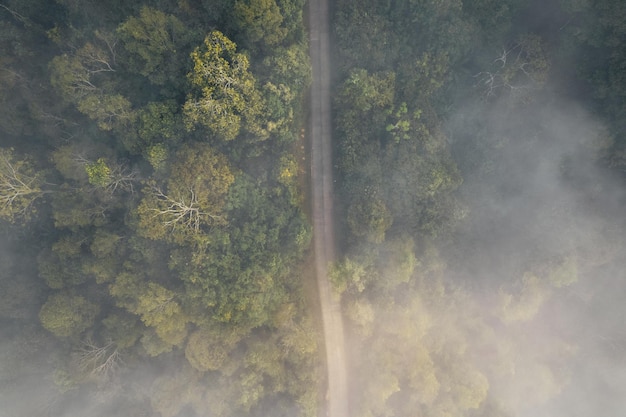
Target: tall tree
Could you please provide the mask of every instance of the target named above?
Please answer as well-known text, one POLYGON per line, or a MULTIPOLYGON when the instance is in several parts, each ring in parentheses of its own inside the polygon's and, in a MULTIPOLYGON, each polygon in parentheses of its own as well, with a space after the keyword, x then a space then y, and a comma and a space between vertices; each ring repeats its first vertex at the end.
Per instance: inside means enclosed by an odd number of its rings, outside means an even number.
POLYGON ((99 306, 90 302, 81 296, 72 295, 68 293, 57 293, 50 296, 41 309, 39 315, 42 325, 56 336, 61 337, 75 336, 81 333, 92 325, 99 310, 99 306))
POLYGON ((276 45, 282 41, 287 34, 287 29, 281 26, 283 19, 281 12, 275 0, 236 0, 234 10, 237 22, 241 29, 246 35, 248 39, 251 43, 261 42, 268 46, 276 45))
POLYGON ((183 53, 188 53, 189 45, 194 37, 193 31, 177 18, 150 7, 143 6, 138 17, 131 16, 116 29, 125 49, 129 52, 128 58, 130 69, 146 77, 154 84, 161 85, 168 83, 173 83, 178 86, 183 75, 185 59, 183 53))
POLYGON ((260 122, 259 117, 262 111, 262 101, 260 93, 257 89, 255 79, 249 71, 249 62, 247 56, 236 51, 236 44, 219 31, 213 31, 205 38, 203 47, 196 48, 191 55, 194 66, 192 72, 187 74, 193 89, 184 106, 184 113, 188 129, 192 129, 199 124, 204 126, 220 138, 224 140, 231 140, 237 137, 242 128, 260 139, 267 138, 267 132, 260 122))

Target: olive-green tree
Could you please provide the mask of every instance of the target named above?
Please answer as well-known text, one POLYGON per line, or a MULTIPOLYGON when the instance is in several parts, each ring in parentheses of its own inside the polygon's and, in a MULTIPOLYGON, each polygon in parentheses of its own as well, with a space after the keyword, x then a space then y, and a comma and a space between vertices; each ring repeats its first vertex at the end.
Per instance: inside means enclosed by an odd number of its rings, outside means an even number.
POLYGON ((237 137, 242 128, 260 139, 267 138, 267 132, 259 120, 263 107, 260 93, 257 89, 255 78, 249 71, 249 61, 246 55, 236 51, 236 44, 219 31, 211 31, 205 39, 202 47, 198 47, 192 52, 193 70, 188 74, 193 90, 186 102, 183 109, 188 129, 192 129, 197 125, 201 125, 207 128, 214 134, 224 140, 231 140, 237 137))
POLYGON ((93 325, 96 316, 100 307, 81 296, 72 295, 68 293, 57 293, 51 295, 41 309, 39 313, 39 317, 44 328, 48 330, 58 337, 66 337, 78 335, 93 325))
POLYGON ((166 14, 159 10, 144 5, 141 9, 138 17, 131 16, 116 29, 124 48, 128 53, 128 60, 131 71, 136 72, 146 77, 153 83, 159 85, 170 83, 179 84, 184 73, 185 63, 183 53, 188 51, 190 42, 194 37, 193 29, 188 27, 175 16, 166 14))

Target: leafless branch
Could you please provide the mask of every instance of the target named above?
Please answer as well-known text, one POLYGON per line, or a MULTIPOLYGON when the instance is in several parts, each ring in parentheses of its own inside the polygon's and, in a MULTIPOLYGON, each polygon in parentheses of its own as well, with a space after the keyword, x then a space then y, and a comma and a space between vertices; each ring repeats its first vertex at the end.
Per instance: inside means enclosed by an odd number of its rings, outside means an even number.
POLYGON ((28 24, 28 19, 14 10, 13 10, 6 6, 7 5, 0 4, 0 7, 6 10, 17 20, 25 24, 28 24))
POLYGON ((24 213, 36 198, 43 194, 42 190, 36 186, 37 178, 34 176, 30 176, 20 172, 14 163, 8 159, 6 155, 0 154, 0 203, 3 209, 14 208, 14 204, 17 199, 21 199, 28 196, 32 198, 22 200, 22 207, 18 210, 18 214, 24 213))
POLYGON ((80 371, 89 376, 107 380, 111 378, 113 374, 117 371, 123 362, 119 350, 111 340, 103 346, 99 346, 90 339, 83 341, 81 347, 78 352, 78 364, 80 371))
POLYGON ((221 217, 205 212, 200 209, 196 193, 193 188, 189 188, 189 198, 181 197, 176 199, 167 195, 158 187, 154 187, 153 191, 158 200, 165 203, 165 207, 152 209, 155 213, 154 217, 162 217, 164 226, 173 228, 178 225, 181 225, 198 232, 203 218, 218 219, 221 217))

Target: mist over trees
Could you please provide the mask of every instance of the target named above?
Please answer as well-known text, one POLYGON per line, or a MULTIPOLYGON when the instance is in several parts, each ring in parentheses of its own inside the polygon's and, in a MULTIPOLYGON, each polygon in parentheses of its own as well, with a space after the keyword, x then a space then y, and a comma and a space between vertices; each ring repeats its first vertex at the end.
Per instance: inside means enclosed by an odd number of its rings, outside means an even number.
POLYGON ((622 332, 616 320, 624 314, 617 292, 621 295, 624 219, 619 210, 624 201, 622 160, 624 128, 621 113, 619 64, 623 62, 623 6, 620 2, 446 1, 335 2, 334 17, 337 92, 334 99, 336 157, 343 255, 331 272, 331 280, 341 299, 348 324, 353 414, 359 416, 545 416, 623 413, 623 388, 604 388, 624 377, 623 357, 606 352, 624 350, 622 332))
MULTIPOLYGON (((303 0, 98 0, 4 0, 0 5, 0 314, 0 403, 6 416, 94 416, 115 415, 171 417, 314 416, 323 414, 320 384, 323 364, 307 269, 311 235, 301 137, 310 72, 303 0)), ((337 1, 332 2, 333 96, 338 258, 328 277, 341 300, 347 331, 352 417, 457 416, 480 417, 623 415, 624 411, 624 264, 625 76, 626 6, 617 0, 337 1)))

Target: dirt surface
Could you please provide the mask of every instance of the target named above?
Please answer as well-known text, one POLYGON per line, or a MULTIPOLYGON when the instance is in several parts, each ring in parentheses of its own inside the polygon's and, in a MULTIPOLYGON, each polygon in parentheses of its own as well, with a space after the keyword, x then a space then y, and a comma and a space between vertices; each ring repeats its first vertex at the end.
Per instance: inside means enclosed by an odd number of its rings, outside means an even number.
POLYGON ((328 277, 328 265, 335 259, 335 250, 333 224, 333 175, 331 132, 329 27, 328 0, 309 0, 309 21, 310 53, 313 76, 311 90, 309 141, 311 148, 311 196, 315 261, 316 272, 324 332, 328 388, 325 415, 329 417, 349 417, 348 395, 343 323, 339 300, 332 292, 328 277))

